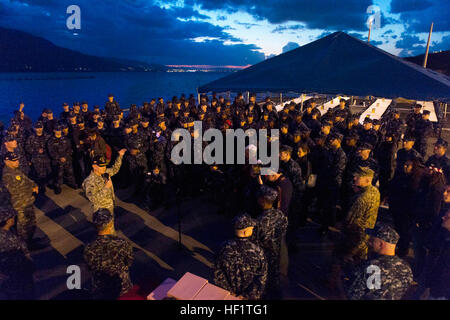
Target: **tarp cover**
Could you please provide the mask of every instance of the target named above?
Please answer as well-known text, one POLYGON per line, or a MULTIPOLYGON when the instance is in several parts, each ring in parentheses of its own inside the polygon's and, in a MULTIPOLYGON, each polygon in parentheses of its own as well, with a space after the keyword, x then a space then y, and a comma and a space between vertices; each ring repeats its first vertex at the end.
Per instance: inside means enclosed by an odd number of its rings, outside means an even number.
POLYGON ((336 32, 325 37, 296 49, 264 61, 245 69, 209 83, 199 88, 199 92, 204 93, 212 91, 223 92, 227 91, 238 92, 248 91, 253 92, 288 92, 330 94, 338 94, 358 96, 370 96, 390 98, 402 97, 412 99, 450 101, 450 78, 444 75, 403 60, 367 43, 342 32, 336 32))

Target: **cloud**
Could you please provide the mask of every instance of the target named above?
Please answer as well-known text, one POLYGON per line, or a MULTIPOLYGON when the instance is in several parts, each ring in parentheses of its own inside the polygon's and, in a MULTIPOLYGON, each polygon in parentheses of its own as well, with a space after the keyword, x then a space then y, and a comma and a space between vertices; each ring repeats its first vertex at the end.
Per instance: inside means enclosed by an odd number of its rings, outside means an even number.
POLYGON ((277 24, 292 21, 304 23, 309 28, 314 29, 355 30, 361 31, 366 29, 365 23, 368 17, 366 10, 372 4, 372 0, 324 0, 320 1, 302 0, 259 0, 255 5, 255 1, 245 0, 185 0, 185 3, 192 5, 196 4, 205 10, 216 10, 221 9, 231 13, 232 12, 242 11, 247 12, 260 20, 267 19, 270 23, 277 24))
POLYGON ((192 7, 186 6, 184 7, 171 7, 168 11, 172 11, 175 16, 179 18, 190 19, 190 18, 203 19, 210 19, 210 17, 199 13, 198 11, 193 9, 192 7))
POLYGON ((47 39, 60 46, 94 55, 143 60, 150 63, 179 64, 244 65, 253 64, 264 60, 264 54, 258 51, 260 48, 254 45, 242 44, 240 40, 230 35, 225 28, 197 19, 207 19, 206 15, 201 14, 189 6, 182 8, 171 7, 164 9, 145 0, 125 0, 121 1, 103 0, 90 1, 82 0, 77 1, 81 9, 81 30, 77 31, 78 35, 66 28, 66 8, 74 2, 70 0, 34 0, 30 1, 20 0, 0 0, 0 25, 7 28, 18 29, 47 39), (200 42, 192 41, 196 38, 216 39, 200 42), (224 41, 234 42, 230 45, 225 45, 224 41), (50 13, 50 19, 45 13, 50 13))
POLYGON ((282 52, 284 53, 295 49, 299 47, 299 44, 294 42, 289 42, 282 48, 282 52))
POLYGON ((395 43, 395 47, 402 50, 399 54, 400 57, 413 56, 418 55, 424 53, 425 49, 425 41, 421 40, 418 36, 405 33, 402 33, 400 40, 399 40, 395 43))
POLYGON ((412 33, 429 32, 431 22, 434 22, 433 30, 442 32, 446 31, 450 31, 450 21, 449 17, 450 7, 450 1, 434 0, 413 0, 409 1, 401 0, 392 0, 391 5, 391 12, 393 13, 400 14, 400 19, 406 26, 408 32, 412 33))
POLYGON ((448 36, 444 36, 440 42, 435 41, 431 43, 430 47, 430 51, 432 52, 439 51, 443 51, 450 50, 450 35, 446 35, 448 36))
POLYGON ((247 30, 255 26, 260 26, 259 24, 253 23, 248 23, 240 22, 236 20, 233 22, 238 25, 244 26, 247 30))
POLYGON ((272 33, 282 33, 283 31, 292 30, 301 30, 306 28, 303 25, 299 24, 295 25, 285 26, 278 25, 276 28, 272 30, 272 33))

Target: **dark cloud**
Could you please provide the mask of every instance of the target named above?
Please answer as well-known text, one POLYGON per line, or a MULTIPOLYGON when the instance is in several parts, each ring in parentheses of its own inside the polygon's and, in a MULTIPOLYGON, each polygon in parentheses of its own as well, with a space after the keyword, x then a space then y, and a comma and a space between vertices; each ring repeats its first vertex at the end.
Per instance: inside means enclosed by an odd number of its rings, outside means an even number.
POLYGON ((425 49, 425 45, 426 43, 417 36, 405 33, 402 33, 401 38, 396 42, 395 47, 399 49, 402 49, 400 53, 399 54, 400 57, 413 56, 418 55, 424 53, 425 49))
POLYGON ((282 52, 284 53, 295 49, 299 47, 299 44, 294 42, 289 42, 282 48, 282 52))
POLYGON ((434 22, 434 31, 450 31, 450 21, 449 17, 450 9, 450 1, 446 0, 413 0, 409 1, 401 0, 392 0, 391 5, 391 12, 394 13, 400 14, 401 21, 406 25, 407 31, 411 33, 418 32, 428 32, 430 28, 431 22, 434 22))
POLYGON ((184 0, 190 5, 196 4, 201 6, 204 10, 214 10, 221 9, 230 12, 235 12, 239 10, 247 12, 258 19, 265 19, 274 24, 292 21, 302 22, 306 24, 306 27, 316 29, 357 30, 361 31, 366 29, 366 21, 368 17, 366 10, 372 4, 372 0, 324 0, 320 1, 302 0, 261 0, 257 2, 249 0, 184 0))
POLYGON ((264 54, 258 51, 258 46, 241 44, 224 45, 224 41, 241 42, 226 32, 227 28, 223 28, 204 21, 195 20, 208 17, 199 13, 191 7, 163 9, 144 0, 125 0, 121 1, 105 0, 80 0, 76 1, 81 9, 81 30, 77 31, 77 35, 66 28, 66 8, 75 2, 71 0, 38 0, 30 1, 18 0, 12 1, 0 0, 0 25, 7 28, 18 29, 47 39, 60 46, 94 55, 133 59, 139 59, 150 63, 177 64, 248 65, 264 60, 264 54), (195 42, 189 39, 201 37, 214 38, 214 41, 195 42), (176 18, 187 19, 195 18, 193 21, 181 21, 176 18))
POLYGON ((432 42, 430 46, 430 51, 432 52, 439 51, 443 51, 450 50, 450 35, 446 35, 448 36, 444 36, 440 42, 434 41, 436 42, 432 42))
POLYGON ((211 18, 207 16, 202 14, 195 10, 191 7, 187 6, 183 7, 173 7, 168 10, 174 13, 173 14, 173 15, 179 18, 190 19, 188 18, 205 19, 209 19, 211 18))
MULTIPOLYGON (((404 57, 411 56, 415 56, 424 54, 426 50, 426 41, 420 40, 417 36, 413 35, 406 34, 404 33, 401 40, 397 41, 396 48, 403 49, 398 56, 404 57)), ((436 52, 450 50, 450 35, 442 37, 441 41, 432 41, 430 45, 430 52, 436 52)))
POLYGON ((227 17, 225 16, 218 16, 217 19, 219 21, 226 21, 227 19, 227 17))
POLYGON ((298 25, 284 26, 277 26, 274 30, 273 28, 272 33, 282 33, 283 31, 292 30, 301 30, 305 28, 303 25, 297 24, 298 25))
POLYGON ((433 5, 433 2, 429 0, 392 0, 391 3, 391 13, 399 13, 416 11, 420 11, 428 8, 433 5))

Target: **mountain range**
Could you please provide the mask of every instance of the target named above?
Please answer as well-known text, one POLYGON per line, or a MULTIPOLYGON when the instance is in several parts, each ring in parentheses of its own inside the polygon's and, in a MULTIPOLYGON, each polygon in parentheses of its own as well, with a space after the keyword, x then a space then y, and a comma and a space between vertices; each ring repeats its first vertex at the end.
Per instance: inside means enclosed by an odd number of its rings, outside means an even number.
POLYGON ((45 39, 20 31, 0 27, 0 72, 103 72, 126 71, 166 71, 167 67, 156 64, 150 64, 137 61, 94 56, 85 54, 72 50, 60 47, 45 39))
MULTIPOLYGON (((93 56, 76 51, 60 47, 41 37, 35 36, 25 32, 0 27, 0 72, 97 72, 132 71, 152 72, 174 70, 183 70, 182 67, 171 66, 170 68, 162 65, 154 64, 131 60, 93 56)), ((429 54, 427 67, 450 76, 450 50, 429 54)), ((423 64, 424 55, 412 57, 403 58, 419 65, 423 64)))

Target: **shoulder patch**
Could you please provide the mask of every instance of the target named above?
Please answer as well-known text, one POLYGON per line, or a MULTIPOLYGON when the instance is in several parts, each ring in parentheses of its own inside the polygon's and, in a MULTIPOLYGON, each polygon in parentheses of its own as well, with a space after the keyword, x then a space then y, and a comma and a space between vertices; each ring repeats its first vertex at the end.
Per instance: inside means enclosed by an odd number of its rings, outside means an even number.
POLYGON ((16 178, 16 180, 20 181, 21 180, 21 176, 19 175, 17 175, 16 178))

